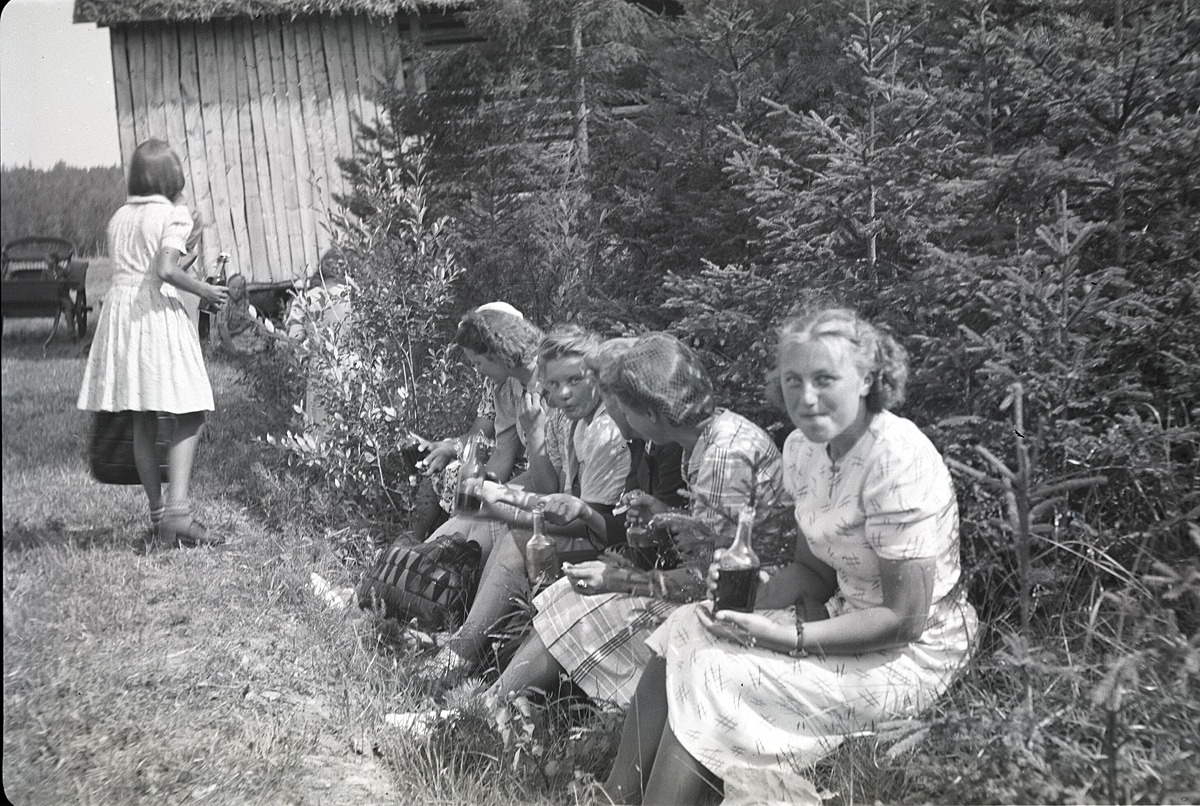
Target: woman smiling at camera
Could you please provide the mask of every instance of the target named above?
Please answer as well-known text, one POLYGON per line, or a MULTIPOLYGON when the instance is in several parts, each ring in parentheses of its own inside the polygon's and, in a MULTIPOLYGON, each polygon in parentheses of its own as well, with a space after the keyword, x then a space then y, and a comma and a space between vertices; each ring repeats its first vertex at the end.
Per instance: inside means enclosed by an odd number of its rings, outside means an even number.
MULTIPOLYGON (((914 424, 888 411, 902 401, 907 373, 905 351, 889 336, 845 309, 827 309, 791 318, 781 327, 776 366, 768 386, 797 427, 784 448, 784 483, 794 499, 799 534, 794 562, 775 572, 761 588, 755 613, 711 612, 710 602, 678 609, 647 642, 657 654, 645 671, 629 713, 607 792, 617 803, 694 804, 724 788, 727 797, 820 803, 807 772, 848 735, 868 730, 884 720, 917 714, 942 693, 967 660, 977 621, 959 586, 958 514, 949 472, 936 449, 914 424)), ((715 562, 708 575, 711 589, 717 577, 715 562)))

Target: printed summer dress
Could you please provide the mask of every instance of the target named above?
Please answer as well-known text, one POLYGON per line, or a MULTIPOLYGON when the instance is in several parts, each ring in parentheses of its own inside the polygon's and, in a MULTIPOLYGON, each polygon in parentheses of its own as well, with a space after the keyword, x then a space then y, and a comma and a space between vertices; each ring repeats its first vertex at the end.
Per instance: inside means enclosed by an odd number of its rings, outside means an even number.
POLYGON ((199 339, 179 289, 162 282, 153 270, 153 259, 162 247, 186 252, 186 241, 194 224, 187 208, 175 205, 163 196, 129 197, 108 224, 108 248, 115 265, 111 287, 105 296, 76 406, 87 411, 158 411, 178 414, 214 410, 213 395, 201 351, 199 339))
MULTIPOLYGON (((957 583, 960 575, 957 507, 948 470, 933 445, 910 421, 882 411, 847 455, 834 466, 823 445, 809 442, 798 430, 789 437, 784 450, 784 481, 795 500, 796 521, 813 554, 837 571, 838 593, 826 606, 832 617, 882 604, 878 559, 936 558, 932 608, 922 638, 904 647, 855 655, 797 658, 760 648, 744 649, 714 637, 699 623, 695 604, 677 610, 647 643, 666 659, 669 722, 682 745, 716 775, 741 781, 777 780, 779 775, 802 775, 848 735, 872 730, 881 721, 918 714, 945 691, 957 671, 966 663, 976 627, 975 615, 957 583)), ((794 607, 758 612, 781 624, 794 625, 794 607)))

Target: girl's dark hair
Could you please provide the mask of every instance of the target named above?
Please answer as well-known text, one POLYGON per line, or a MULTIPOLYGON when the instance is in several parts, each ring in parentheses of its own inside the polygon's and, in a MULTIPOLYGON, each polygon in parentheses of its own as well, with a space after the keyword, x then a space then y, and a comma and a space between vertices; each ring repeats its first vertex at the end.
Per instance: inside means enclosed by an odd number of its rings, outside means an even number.
POLYGON ((182 164, 179 158, 165 142, 152 138, 138 145, 131 158, 128 178, 127 191, 130 196, 161 195, 172 201, 177 201, 185 186, 185 180, 182 164))
POLYGON ((459 325, 453 341, 458 347, 468 349, 475 353, 489 355, 502 365, 509 368, 528 365, 535 360, 543 334, 541 330, 524 318, 500 311, 476 309, 464 316, 459 325))
MULTIPOLYGON (((787 343, 797 343, 820 339, 842 339, 851 346, 857 368, 872 375, 872 383, 866 398, 868 411, 874 412, 897 407, 904 402, 908 372, 908 357, 906 351, 890 334, 863 319, 851 309, 823 307, 796 314, 785 320, 778 330, 778 349, 787 343)), ((779 365, 767 375, 766 396, 772 404, 784 409, 779 365)))

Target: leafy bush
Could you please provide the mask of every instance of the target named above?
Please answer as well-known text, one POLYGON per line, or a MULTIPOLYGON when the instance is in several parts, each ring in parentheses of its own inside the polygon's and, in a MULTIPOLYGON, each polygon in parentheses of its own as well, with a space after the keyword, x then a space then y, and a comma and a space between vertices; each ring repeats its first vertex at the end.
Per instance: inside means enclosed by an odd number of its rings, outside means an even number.
POLYGON ((341 326, 325 320, 321 301, 307 313, 309 335, 297 349, 295 366, 328 416, 323 422, 305 424, 267 441, 280 446, 355 517, 373 520, 397 520, 412 507, 412 469, 399 450, 412 433, 439 435, 464 428, 473 408, 466 370, 452 358, 447 344, 458 315, 453 290, 463 271, 448 246, 447 220, 428 218, 421 172, 400 176, 378 161, 375 170, 357 174, 355 190, 372 198, 373 214, 367 219, 340 217, 338 247, 348 262, 350 315, 341 326))

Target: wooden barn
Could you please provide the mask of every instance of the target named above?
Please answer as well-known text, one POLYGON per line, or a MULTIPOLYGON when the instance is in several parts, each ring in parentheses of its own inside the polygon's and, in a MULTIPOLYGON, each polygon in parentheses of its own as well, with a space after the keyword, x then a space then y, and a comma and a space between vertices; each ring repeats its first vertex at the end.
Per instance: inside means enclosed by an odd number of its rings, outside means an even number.
POLYGON ((187 196, 204 223, 204 263, 211 270, 220 251, 231 254, 231 270, 246 275, 254 287, 283 286, 311 274, 331 240, 327 219, 335 195, 344 189, 336 159, 354 153, 355 118, 370 122, 376 115, 371 90, 381 78, 415 92, 425 89, 421 55, 429 48, 454 43, 462 34, 462 23, 454 15, 462 0, 457 0, 311 0, 75 0, 74 20, 109 27, 120 146, 125 166, 138 143, 151 137, 166 140, 183 159, 188 179, 187 196))

